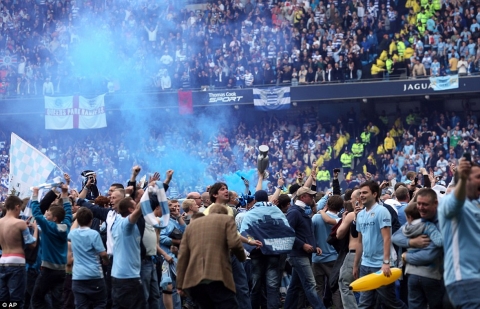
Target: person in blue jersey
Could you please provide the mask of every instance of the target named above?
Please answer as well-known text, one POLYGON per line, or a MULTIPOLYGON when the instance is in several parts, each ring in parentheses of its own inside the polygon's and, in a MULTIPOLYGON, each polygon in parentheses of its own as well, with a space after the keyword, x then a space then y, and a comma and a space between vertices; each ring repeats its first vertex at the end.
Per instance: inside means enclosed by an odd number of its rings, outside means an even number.
POLYGON ((99 233, 89 227, 93 219, 93 214, 87 207, 82 207, 76 213, 76 220, 68 237, 71 243, 71 249, 74 260, 72 276, 72 289, 74 296, 75 308, 80 309, 87 309, 91 306, 98 309, 105 308, 107 304, 107 295, 102 266, 100 263, 100 257, 105 265, 109 263, 109 259, 99 233))
POLYGON ((140 231, 136 223, 142 214, 140 203, 136 204, 132 198, 126 197, 121 200, 118 206, 118 212, 121 217, 117 218, 112 228, 112 233, 114 244, 115 258, 113 262, 111 275, 112 279, 112 309, 141 309, 145 308, 145 298, 141 278, 140 280, 141 260, 141 255, 140 242, 141 236, 140 231))
MULTIPOLYGON (((343 200, 340 196, 334 195, 328 198, 326 207, 322 209, 312 217, 312 221, 316 244, 322 251, 322 255, 312 254, 313 270, 316 283, 316 287, 317 293, 322 300, 324 298, 326 289, 336 260, 337 260, 338 254, 334 247, 327 243, 327 239, 331 232, 333 225, 340 221, 339 212, 343 207, 343 200)), ((343 308, 341 297, 339 288, 331 295, 335 308, 343 308)))
POLYGON ((63 203, 63 206, 52 204, 43 216, 38 199, 39 188, 33 188, 33 193, 31 205, 33 215, 38 225, 41 229, 41 256, 42 258, 41 271, 36 281, 32 296, 31 306, 36 309, 50 308, 45 298, 47 294, 51 295, 52 308, 56 309, 62 307, 62 297, 65 275, 65 268, 67 261, 68 242, 67 238, 72 222, 71 202, 68 196, 68 185, 62 183, 61 190, 61 203, 58 199, 58 204, 63 203))
MULTIPOLYGON (((391 261, 391 225, 392 219, 390 213, 386 208, 379 204, 380 190, 379 185, 374 181, 369 180, 360 185, 360 199, 365 208, 358 213, 356 221, 356 229, 358 232, 358 238, 361 244, 356 252, 354 263, 353 272, 355 278, 362 277, 380 270, 388 277, 392 275, 390 269, 391 261)), ((395 289, 395 284, 393 283, 372 291, 362 292, 360 298, 358 309, 365 309, 375 307, 376 297, 376 293, 384 309, 406 309, 407 307, 402 301, 396 298, 395 289)))
POLYGON ((438 211, 439 223, 444 242, 444 281, 448 295, 455 308, 467 309, 480 308, 480 270, 478 258, 478 252, 480 252, 480 206, 479 202, 480 194, 480 166, 464 158, 460 158, 456 173, 456 185, 453 192, 447 195, 441 200, 438 211))

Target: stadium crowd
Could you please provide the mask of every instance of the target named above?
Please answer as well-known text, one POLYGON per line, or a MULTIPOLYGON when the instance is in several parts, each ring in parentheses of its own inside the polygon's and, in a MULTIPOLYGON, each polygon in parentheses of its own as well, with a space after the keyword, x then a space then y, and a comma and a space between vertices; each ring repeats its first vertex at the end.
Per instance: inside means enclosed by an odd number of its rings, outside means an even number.
POLYGON ((132 76, 136 76, 142 86, 166 90, 183 88, 228 87, 248 87, 269 84, 288 84, 292 85, 351 81, 374 77, 390 78, 404 74, 414 78, 452 74, 474 74, 480 70, 480 6, 474 1, 409 0, 385 1, 255 1, 247 0, 210 2, 189 10, 179 2, 135 1, 28 1, 1 1, 0 18, 2 64, 0 92, 9 96, 84 93, 131 88, 132 76), (99 60, 86 61, 83 55, 95 53, 99 60), (116 54, 110 58, 103 53, 116 54))
MULTIPOLYGON (((65 224, 70 228, 71 221, 66 223, 60 219, 64 215, 54 212, 66 209, 65 220, 72 220, 68 213, 71 206, 74 214, 83 205, 93 212, 81 211, 86 217, 77 223, 82 227, 90 226, 90 222, 94 217, 95 229, 102 231, 107 250, 102 256, 107 265, 104 272, 109 292, 108 298, 100 293, 99 302, 109 300, 127 304, 122 295, 121 285, 128 283, 132 290, 139 289, 137 294, 129 300, 141 301, 144 293, 147 300, 152 302, 149 306, 157 308, 157 303, 163 301, 165 308, 180 308, 180 299, 175 286, 175 277, 180 275, 168 264, 178 259, 178 265, 183 265, 182 272, 189 271, 178 255, 178 246, 182 245, 180 239, 187 223, 191 224, 199 215, 193 215, 199 211, 208 214, 208 205, 216 200, 221 204, 231 205, 227 213, 235 217, 238 229, 243 232, 245 228, 242 222, 256 211, 244 211, 255 205, 252 209, 257 209, 266 202, 270 207, 274 202, 282 212, 287 213, 288 225, 297 233, 309 233, 302 229, 310 224, 308 220, 302 224, 297 214, 289 214, 290 196, 297 197, 290 209, 306 208, 311 215, 318 214, 312 221, 315 238, 304 240, 305 245, 294 244, 294 249, 289 254, 289 265, 293 267, 293 273, 290 268, 291 280, 285 296, 285 308, 297 308, 297 297, 291 297, 300 291, 304 290, 304 299, 314 308, 322 308, 322 298, 326 301, 331 298, 336 308, 355 308, 357 301, 348 290, 348 284, 353 281, 353 276, 362 276, 381 269, 388 273, 385 266, 378 265, 376 258, 383 255, 378 250, 384 247, 379 237, 384 234, 372 234, 378 242, 363 250, 375 250, 375 258, 354 271, 353 265, 359 266, 360 261, 354 251, 359 249, 360 239, 353 233, 346 248, 351 251, 341 251, 341 247, 334 249, 325 243, 332 227, 344 213, 343 219, 350 224, 356 216, 361 214, 360 208, 355 208, 357 200, 360 205, 378 207, 376 202, 381 201, 389 206, 390 212, 381 212, 385 223, 392 221, 391 226, 394 233, 400 231, 415 241, 410 243, 399 235, 393 237, 393 242, 400 247, 422 247, 434 242, 437 249, 442 247, 435 235, 427 233, 429 240, 422 236, 417 237, 419 229, 411 227, 415 231, 409 234, 405 229, 399 229, 400 225, 404 225, 409 217, 415 219, 424 218, 420 222, 431 221, 438 227, 438 222, 432 219, 432 210, 428 208, 428 203, 437 203, 455 184, 454 178, 455 170, 459 168, 459 160, 466 153, 470 155, 472 162, 479 162, 478 147, 480 143, 476 116, 465 106, 465 111, 462 115, 455 112, 431 112, 415 110, 388 116, 383 112, 377 117, 369 119, 355 113, 353 109, 335 122, 321 123, 310 108, 305 110, 297 117, 303 121, 286 120, 272 116, 264 118, 255 126, 248 126, 242 122, 231 131, 225 130, 220 132, 205 144, 198 145, 202 150, 195 154, 190 151, 191 156, 207 164, 206 179, 189 179, 191 175, 176 174, 173 178, 173 171, 167 171, 163 186, 170 198, 168 202, 171 218, 165 229, 161 230, 158 236, 160 243, 159 248, 148 246, 146 253, 142 253, 142 281, 145 281, 144 275, 153 280, 151 285, 143 285, 143 294, 135 283, 125 279, 131 279, 138 267, 134 254, 127 253, 129 245, 121 246, 121 258, 129 256, 124 261, 132 261, 133 264, 118 265, 112 257, 116 252, 113 247, 113 243, 120 240, 119 231, 113 229, 110 233, 111 225, 118 219, 110 220, 113 215, 115 219, 117 213, 122 217, 140 219, 143 212, 146 221, 149 214, 133 203, 132 198, 138 204, 144 193, 137 177, 140 171, 135 167, 130 174, 129 167, 141 163, 148 169, 149 162, 140 162, 136 160, 133 149, 128 149, 122 142, 122 132, 118 132, 118 139, 112 138, 110 142, 93 144, 91 137, 71 144, 63 140, 36 140, 30 137, 29 141, 53 160, 66 172, 76 176, 66 176, 71 189, 68 193, 66 187, 63 188, 64 204, 56 203, 54 210, 47 210, 50 205, 47 196, 38 205, 32 205, 33 214, 41 228, 43 237, 56 237, 57 229, 51 229, 52 220, 59 225, 65 224), (225 184, 217 182, 228 172, 245 169, 255 168, 257 164, 258 146, 263 144, 268 145, 270 162, 267 178, 268 184, 266 188, 263 187, 263 176, 259 178, 255 195, 250 195, 248 184, 245 192, 229 192, 225 184), (313 253, 313 276, 304 273, 308 256, 304 253, 313 253), (415 213, 415 207, 406 209, 409 199, 415 199, 417 204, 426 203, 425 208, 418 206, 419 213, 415 213), (153 257, 158 255, 160 259, 157 269, 162 270, 162 274, 153 275, 152 265, 158 263, 153 257), (95 179, 95 190, 91 188, 92 183, 90 178, 93 174, 95 179), (335 293, 331 296, 323 291, 330 288, 335 293), (148 275, 143 273, 144 263, 152 266, 145 271, 148 275), (333 286, 323 278, 333 278, 333 286), (180 211, 179 197, 188 199, 182 202, 180 211), (336 277, 331 275, 336 264, 336 277), (338 257, 340 252, 344 253, 345 259, 338 257), (98 194, 106 195, 109 199, 105 200, 98 194), (114 208, 102 208, 109 203, 114 208), (127 193, 132 199, 123 199, 127 193), (86 200, 95 200, 96 206, 86 200), (344 198, 331 197, 331 193, 344 198), (424 186, 423 191, 418 191, 418 187, 424 186), (350 261, 348 265, 344 265, 344 261, 350 261), (321 211, 325 206, 328 212, 321 211), (334 169, 342 167, 339 172, 334 169), (366 187, 369 192, 362 191, 366 187), (340 270, 340 266, 348 267, 340 270), (318 203, 314 204, 314 197, 318 203), (47 222, 40 218, 46 218, 47 222), (395 221, 399 225, 394 226, 395 221), (154 280, 155 275, 158 280, 154 280)), ((272 273, 262 274, 259 269, 267 269, 269 264, 276 265, 279 271, 283 269, 285 254, 276 254, 278 259, 265 260, 261 252, 264 244, 256 237, 249 238, 243 237, 242 241, 249 246, 253 240, 258 249, 251 252, 250 261, 245 268, 241 262, 245 257, 240 253, 232 261, 237 298, 240 308, 257 307, 262 302, 277 308, 280 300, 278 289, 280 285, 278 276, 263 283, 261 276, 273 276, 272 273), (272 286, 266 286, 266 300, 261 297, 264 285, 272 283, 272 286)), ((403 255, 407 264, 407 273, 423 277, 426 271, 429 279, 433 279, 436 284, 428 287, 428 283, 420 282, 415 288, 408 286, 403 289, 417 289, 424 288, 426 294, 415 294, 418 299, 410 299, 412 292, 400 292, 400 299, 411 308, 425 308, 428 301, 430 308, 439 308, 427 296, 437 291, 435 299, 443 301, 444 292, 440 269, 435 261, 429 261, 433 264, 422 270, 418 270, 414 261, 416 250, 411 251, 413 269, 408 267, 410 251, 394 248, 397 255, 391 254, 391 266, 397 266, 403 255)), ((59 293, 64 282, 57 277, 58 273, 50 273, 40 276, 36 283, 44 288, 26 289, 34 294, 28 294, 28 302, 31 298, 33 308, 40 308, 49 302, 57 304, 68 300, 72 307, 73 295, 77 296, 76 292, 89 294, 88 285, 75 285, 76 280, 91 280, 89 272, 83 272, 79 278, 75 276, 76 271, 73 267, 73 288, 65 281, 63 301, 59 293), (45 293, 50 293, 51 297, 44 300, 45 293)), ((59 265, 64 266, 65 262, 60 262, 66 255, 66 251, 52 249, 56 241, 46 240, 38 257, 42 261, 42 272, 50 270, 59 271, 59 265)), ((2 172, 2 186, 7 185, 9 160, 8 142, 2 142, 2 154, 0 161, 2 172)), ((377 290, 382 300, 389 299, 391 308, 406 308, 397 299, 391 286, 377 290)), ((372 301, 372 294, 361 293, 359 309, 372 301)), ((181 128, 172 127, 163 131, 164 136, 177 137, 181 128)), ((3 214, 7 215, 16 202, 9 203, 13 198, 6 198, 3 214)), ((199 297, 208 293, 203 291, 195 297, 186 299, 187 306, 194 306, 199 297)), ((188 275, 180 286, 180 295, 184 296, 182 288, 191 288, 188 275)), ((339 225, 337 231, 338 237, 347 235, 348 229, 339 225)), ((156 147, 150 150, 146 146, 145 151, 159 152, 157 147, 163 148, 158 139, 158 145, 150 144, 156 147)), ((151 207, 155 216, 161 218, 162 212, 157 208, 151 207)), ((359 225, 357 229, 360 234, 367 233, 364 225, 359 225)), ((29 259, 30 267, 35 268, 41 264, 29 259)), ((155 239, 152 227, 149 231, 150 241, 155 239)), ((132 227, 125 221, 118 228, 132 227)), ((5 259, 4 264, 22 264, 5 259)), ((95 247, 98 252, 102 252, 100 244, 96 242, 95 247)), ((103 277, 95 277, 95 283, 103 282, 103 277)), ((79 295, 82 301, 95 301, 96 298, 87 299, 79 295)), ((71 267, 70 261, 67 266, 67 273, 72 273, 71 267)), ((7 197, 6 189, 2 187, 3 199, 7 197)), ((33 241, 29 238, 23 239, 27 245, 33 241)), ((147 228, 143 225, 138 227, 146 232, 147 228)), ((83 256, 73 257, 83 262, 83 256)), ((8 254, 4 254, 1 259, 8 258, 8 254)), ((176 168, 165 163, 165 167, 176 168)), ((468 167, 463 166, 464 175, 468 167)), ((159 175, 153 175, 154 179, 159 179, 159 175)), ((432 233, 437 231, 430 226, 432 233)), ((132 225, 134 220, 127 219, 132 225)), ((81 245, 87 245, 79 239, 81 245)), ((62 237, 67 237, 63 230, 62 237)), ((408 283, 413 285, 416 281, 412 281, 408 283)), ((232 290, 231 285, 225 288, 232 290)), ((127 243, 131 240, 122 239, 127 243)), ((435 258, 439 257, 436 250, 435 258)), ((151 139, 156 140, 155 134, 151 139)), ((358 223, 362 219, 357 217, 358 223)), ((138 302, 131 306, 138 306, 138 302)), ((35 193, 32 202, 36 199, 35 193)), ((424 253, 420 250, 420 256, 424 253)))

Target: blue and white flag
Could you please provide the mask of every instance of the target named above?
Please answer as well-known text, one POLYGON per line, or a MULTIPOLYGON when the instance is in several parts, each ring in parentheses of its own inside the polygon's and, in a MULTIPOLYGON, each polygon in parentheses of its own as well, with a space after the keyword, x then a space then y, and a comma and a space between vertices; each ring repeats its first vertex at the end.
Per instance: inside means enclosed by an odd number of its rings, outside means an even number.
MULTIPOLYGON (((295 238, 295 231, 290 226, 285 216, 278 207, 268 202, 257 202, 250 210, 245 213, 241 224, 240 231, 241 235, 247 238, 261 241, 264 245, 260 248, 263 255, 274 255, 288 253, 292 250, 295 238)), ((244 244, 245 249, 250 252, 257 247, 244 244)))
POLYGON ((264 111, 289 109, 291 100, 290 95, 290 87, 271 87, 263 89, 253 88, 254 105, 256 108, 264 111))
POLYGON ((431 77, 430 78, 430 87, 435 91, 440 91, 459 88, 459 79, 458 75, 449 75, 451 76, 431 77))
POLYGON ((11 136, 10 159, 9 194, 23 198, 30 197, 31 193, 30 188, 46 182, 52 172, 58 168, 48 157, 12 132, 11 136))
POLYGON ((150 224, 155 228, 165 228, 169 222, 170 216, 166 194, 162 184, 154 186, 149 186, 145 191, 140 201, 142 213, 144 217, 146 223, 150 224), (156 216, 155 216, 150 202, 149 193, 156 194, 162 211, 162 216, 159 225, 159 221, 156 216))
POLYGON ((25 221, 32 216, 31 201, 31 199, 30 199, 27 204, 25 208, 20 214, 20 219, 25 221))
POLYGON ((0 186, 5 187, 3 188, 9 189, 10 180, 9 176, 8 178, 6 177, 2 178, 1 178, 0 182, 0 186))

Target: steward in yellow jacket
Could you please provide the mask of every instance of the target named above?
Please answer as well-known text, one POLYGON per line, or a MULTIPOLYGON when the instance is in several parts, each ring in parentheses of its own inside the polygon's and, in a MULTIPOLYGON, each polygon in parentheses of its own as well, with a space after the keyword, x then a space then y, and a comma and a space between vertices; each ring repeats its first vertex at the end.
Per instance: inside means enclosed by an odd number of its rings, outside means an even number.
POLYGON ((387 135, 385 139, 384 140, 384 146, 385 152, 391 152, 396 148, 396 144, 394 138, 389 135, 391 134, 387 132, 387 135))
POLYGON ((344 153, 341 155, 340 160, 341 163, 344 170, 344 173, 348 173, 350 171, 352 164, 353 159, 353 155, 350 153, 348 149, 346 149, 344 153))

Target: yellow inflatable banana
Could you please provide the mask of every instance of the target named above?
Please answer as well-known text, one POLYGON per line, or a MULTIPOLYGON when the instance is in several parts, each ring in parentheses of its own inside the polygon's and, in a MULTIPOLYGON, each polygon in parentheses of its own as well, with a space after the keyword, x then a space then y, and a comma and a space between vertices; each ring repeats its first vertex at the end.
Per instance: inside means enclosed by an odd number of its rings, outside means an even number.
POLYGON ((355 292, 363 292, 373 290, 385 285, 391 284, 392 283, 399 279, 402 274, 402 270, 398 268, 391 268, 391 273, 392 273, 390 277, 386 277, 381 270, 379 271, 360 278, 351 283, 349 289, 355 292))

